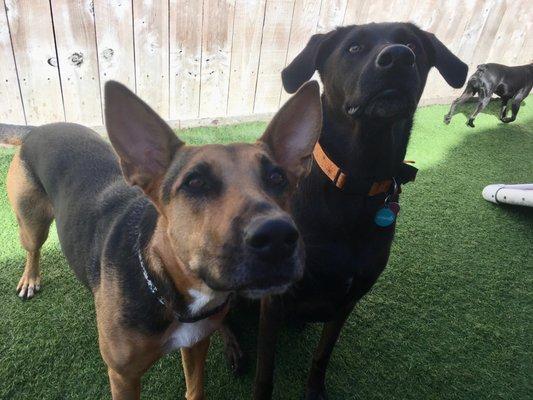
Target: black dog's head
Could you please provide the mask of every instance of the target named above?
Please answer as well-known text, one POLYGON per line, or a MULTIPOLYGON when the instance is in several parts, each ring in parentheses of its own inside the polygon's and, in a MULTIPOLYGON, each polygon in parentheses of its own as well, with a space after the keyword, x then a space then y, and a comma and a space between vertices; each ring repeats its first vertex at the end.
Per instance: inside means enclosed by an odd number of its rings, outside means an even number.
POLYGON ((310 79, 315 70, 319 71, 324 86, 326 105, 350 118, 365 118, 375 120, 396 119, 403 116, 412 116, 422 94, 430 68, 435 66, 448 84, 455 88, 459 88, 464 84, 469 68, 452 53, 432 33, 426 32, 409 23, 373 23, 368 25, 340 27, 326 34, 315 34, 304 49, 282 73, 284 87, 289 93, 293 93, 306 81, 310 79))

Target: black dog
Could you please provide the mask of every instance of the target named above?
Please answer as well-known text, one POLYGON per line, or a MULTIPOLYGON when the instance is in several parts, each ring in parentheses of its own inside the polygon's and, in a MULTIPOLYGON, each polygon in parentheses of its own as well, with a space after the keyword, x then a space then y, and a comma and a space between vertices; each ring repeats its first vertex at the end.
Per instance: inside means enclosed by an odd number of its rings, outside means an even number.
POLYGON ((387 264, 395 227, 395 214, 398 210, 398 185, 414 179, 416 169, 403 163, 417 105, 423 91, 430 68, 435 66, 450 85, 457 88, 465 83, 468 67, 455 56, 434 35, 407 23, 381 23, 342 27, 328 33, 314 35, 305 48, 282 73, 284 87, 290 93, 294 92, 318 70, 324 84, 323 103, 323 125, 321 137, 314 153, 315 159, 310 175, 301 182, 293 204, 293 213, 306 244, 306 269, 303 279, 283 297, 272 296, 262 301, 258 345, 258 362, 254 393, 255 400, 271 398, 275 344, 281 316, 286 315, 306 321, 325 322, 319 345, 315 352, 307 384, 306 399, 326 399, 325 374, 332 351, 344 324, 358 300, 369 291, 387 264))
POLYGON ((490 63, 478 65, 477 69, 468 81, 466 88, 462 95, 453 101, 449 112, 445 115, 444 120, 446 124, 450 123, 453 113, 457 105, 464 103, 478 94, 478 103, 476 108, 469 118, 466 124, 471 127, 475 127, 473 122, 477 115, 488 105, 493 94, 499 96, 502 100, 500 116, 500 120, 506 124, 515 120, 522 101, 530 92, 533 86, 533 63, 527 65, 511 67, 499 64, 490 63), (512 112, 511 117, 507 117, 508 105, 510 99, 512 112))

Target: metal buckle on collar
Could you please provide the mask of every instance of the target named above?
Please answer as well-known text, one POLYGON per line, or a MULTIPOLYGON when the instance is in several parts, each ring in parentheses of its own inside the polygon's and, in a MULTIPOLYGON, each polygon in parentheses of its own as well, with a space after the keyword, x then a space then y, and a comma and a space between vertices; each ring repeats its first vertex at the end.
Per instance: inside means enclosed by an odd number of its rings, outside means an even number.
POLYGON ((388 202, 390 197, 393 196, 393 197, 397 195, 399 192, 399 186, 396 180, 396 178, 392 178, 392 183, 391 188, 392 186, 392 191, 388 194, 385 201, 388 202))

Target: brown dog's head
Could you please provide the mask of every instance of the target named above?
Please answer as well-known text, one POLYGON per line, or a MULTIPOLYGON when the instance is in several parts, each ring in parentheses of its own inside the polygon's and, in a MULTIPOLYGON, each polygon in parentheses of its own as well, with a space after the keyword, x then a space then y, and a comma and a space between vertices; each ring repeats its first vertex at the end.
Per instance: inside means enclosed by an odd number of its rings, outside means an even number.
POLYGON ((128 183, 140 187, 157 208, 172 253, 186 269, 212 289, 218 291, 238 291, 251 297, 282 291, 291 283, 299 279, 303 272, 303 246, 294 222, 288 213, 291 195, 300 177, 309 171, 312 151, 321 130, 322 116, 318 84, 312 81, 300 89, 275 116, 260 139, 254 144, 187 146, 179 139, 165 122, 139 98, 122 85, 115 82, 107 82, 105 89, 106 106, 105 115, 109 137, 119 157, 124 176, 128 183))
POLYGON ((386 119, 412 115, 422 94, 430 68, 435 66, 451 87, 458 88, 464 84, 469 67, 454 55, 432 33, 426 32, 409 23, 373 23, 365 25, 340 27, 326 34, 317 34, 312 37, 306 47, 282 72, 283 83, 286 90, 291 94, 312 76, 315 70, 319 71, 323 84, 328 106, 343 113, 346 118, 386 119))

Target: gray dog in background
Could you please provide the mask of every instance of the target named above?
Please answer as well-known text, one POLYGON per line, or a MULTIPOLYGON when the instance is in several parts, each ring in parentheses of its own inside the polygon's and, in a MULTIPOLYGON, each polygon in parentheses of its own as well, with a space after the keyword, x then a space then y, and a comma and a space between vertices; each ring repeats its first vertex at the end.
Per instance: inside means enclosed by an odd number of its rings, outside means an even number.
POLYGON ((492 63, 478 65, 477 69, 468 81, 466 88, 462 95, 453 101, 449 112, 444 116, 444 121, 447 125, 451 120, 454 111, 457 105, 464 103, 478 94, 478 103, 476 109, 470 116, 467 122, 467 126, 474 127, 474 120, 478 114, 488 105, 493 94, 498 95, 502 100, 500 116, 500 120, 506 124, 515 120, 522 101, 531 91, 533 84, 533 63, 526 65, 513 67, 492 63), (508 105, 510 99, 512 112, 511 117, 507 117, 508 105))

